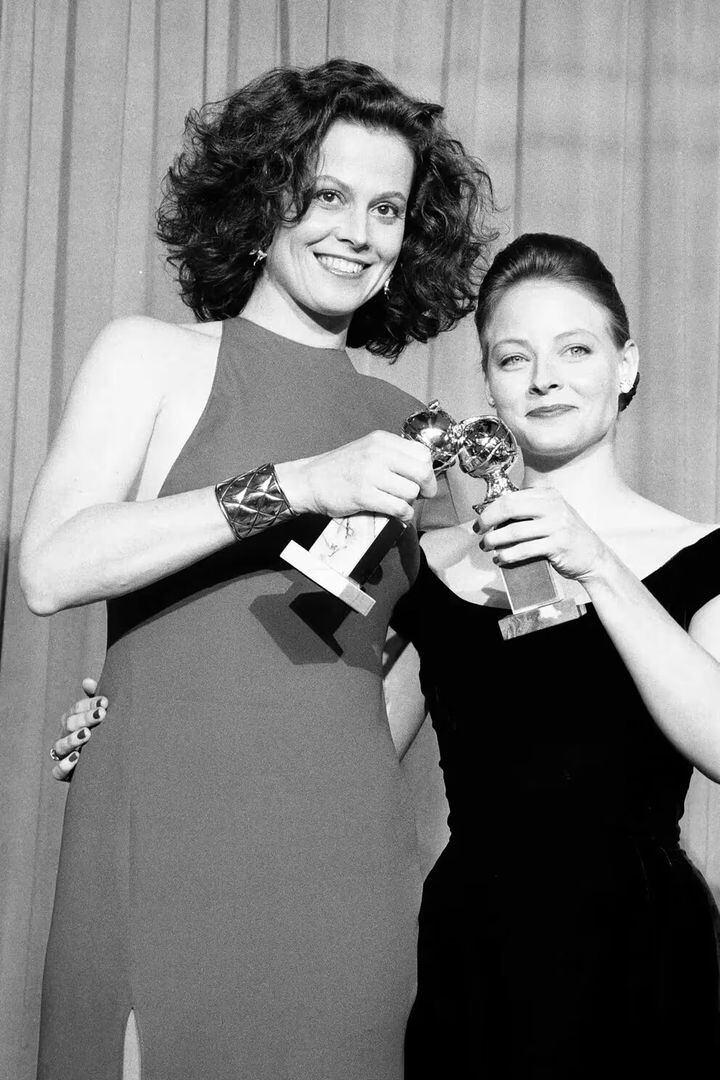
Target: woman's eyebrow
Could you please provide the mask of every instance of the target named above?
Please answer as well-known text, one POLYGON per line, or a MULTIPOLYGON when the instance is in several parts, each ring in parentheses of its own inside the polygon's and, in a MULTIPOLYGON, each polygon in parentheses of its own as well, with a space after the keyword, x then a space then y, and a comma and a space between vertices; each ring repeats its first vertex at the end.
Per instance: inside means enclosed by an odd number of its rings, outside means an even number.
POLYGON ((555 340, 559 340, 564 338, 573 336, 577 334, 586 334, 598 340, 599 340, 597 336, 593 331, 586 327, 578 327, 569 331, 565 331, 555 336, 555 340))
POLYGON ((321 173, 315 176, 315 183, 322 182, 328 182, 347 191, 348 185, 337 177, 326 173, 321 173))
MULTIPOLYGON (((315 178, 315 184, 322 183, 329 183, 345 191, 350 190, 349 185, 332 174, 320 173, 315 178)), ((373 200, 395 198, 407 204, 407 197, 402 191, 396 190, 387 190, 379 193, 373 196, 373 200)))
POLYGON ((510 336, 494 342, 491 350, 493 353, 496 349, 510 345, 519 345, 531 350, 532 347, 529 341, 523 338, 514 336, 510 336))

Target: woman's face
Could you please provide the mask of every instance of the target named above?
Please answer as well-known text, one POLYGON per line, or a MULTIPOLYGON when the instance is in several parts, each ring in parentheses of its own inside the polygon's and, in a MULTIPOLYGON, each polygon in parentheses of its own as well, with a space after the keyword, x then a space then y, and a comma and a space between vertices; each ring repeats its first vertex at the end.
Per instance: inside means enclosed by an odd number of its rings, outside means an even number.
POLYGON ((347 328, 354 312, 381 289, 390 276, 402 244, 406 211, 414 173, 413 154, 404 139, 395 133, 338 120, 330 128, 320 148, 313 198, 306 214, 296 223, 278 228, 270 246, 259 286, 272 289, 287 306, 335 329, 347 328))
POLYGON ((568 459, 613 436, 617 415, 620 384, 631 385, 637 369, 637 351, 631 342, 619 349, 612 338, 608 312, 580 288, 546 280, 527 280, 511 287, 501 298, 483 335, 488 394, 494 399, 499 416, 509 425, 522 449, 526 463, 533 459, 568 459))

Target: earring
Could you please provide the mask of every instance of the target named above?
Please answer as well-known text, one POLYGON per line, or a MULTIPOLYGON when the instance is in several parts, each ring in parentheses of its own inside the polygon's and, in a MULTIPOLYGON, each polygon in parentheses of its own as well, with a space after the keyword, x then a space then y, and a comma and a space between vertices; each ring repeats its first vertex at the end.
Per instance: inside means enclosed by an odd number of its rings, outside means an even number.
POLYGON ((383 289, 384 294, 386 299, 388 299, 390 294, 390 285, 391 277, 389 277, 384 284, 383 289))
POLYGON ((251 250, 250 255, 255 257, 253 263, 253 267, 257 266, 260 263, 267 257, 267 252, 262 249, 263 248, 257 247, 259 248, 251 250))
POLYGON ((488 395, 486 395, 486 399, 490 408, 495 408, 496 403, 495 400, 488 395))

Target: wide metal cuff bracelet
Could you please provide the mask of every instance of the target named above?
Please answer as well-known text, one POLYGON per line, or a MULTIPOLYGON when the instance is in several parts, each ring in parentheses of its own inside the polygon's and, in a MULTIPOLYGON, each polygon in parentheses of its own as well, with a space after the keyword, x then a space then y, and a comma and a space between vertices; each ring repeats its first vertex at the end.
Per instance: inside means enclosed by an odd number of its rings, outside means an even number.
POLYGON ((278 482, 273 463, 267 463, 242 475, 228 479, 216 485, 215 492, 220 508, 237 539, 243 539, 297 515, 290 506, 278 482))

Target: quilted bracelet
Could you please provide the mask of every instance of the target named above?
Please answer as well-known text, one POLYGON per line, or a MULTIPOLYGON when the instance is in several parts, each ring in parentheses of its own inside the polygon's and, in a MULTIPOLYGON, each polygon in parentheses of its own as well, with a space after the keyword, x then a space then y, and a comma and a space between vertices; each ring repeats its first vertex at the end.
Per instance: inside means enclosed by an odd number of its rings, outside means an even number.
POLYGON ((297 515, 290 506, 278 482, 273 463, 267 463, 244 474, 228 479, 215 485, 215 493, 219 506, 236 538, 242 540, 297 515))

